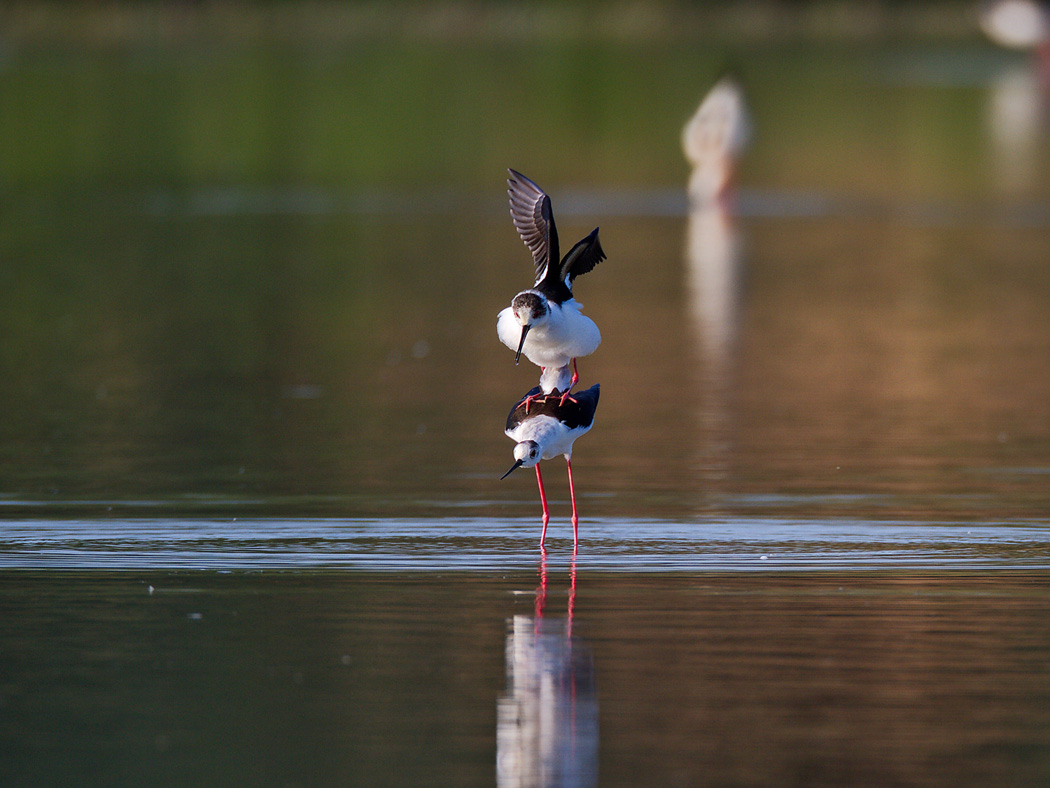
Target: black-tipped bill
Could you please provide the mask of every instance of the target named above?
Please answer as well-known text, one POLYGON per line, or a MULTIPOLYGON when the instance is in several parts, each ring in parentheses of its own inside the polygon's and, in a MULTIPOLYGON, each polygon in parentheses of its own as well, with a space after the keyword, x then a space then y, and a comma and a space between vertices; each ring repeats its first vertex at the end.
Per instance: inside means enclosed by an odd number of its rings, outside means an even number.
POLYGON ((524 460, 516 460, 509 470, 500 478, 500 481, 504 479, 517 469, 522 466, 524 460))
POLYGON ((515 357, 515 365, 518 365, 526 336, 531 328, 531 324, 527 324, 522 327, 521 336, 515 357))

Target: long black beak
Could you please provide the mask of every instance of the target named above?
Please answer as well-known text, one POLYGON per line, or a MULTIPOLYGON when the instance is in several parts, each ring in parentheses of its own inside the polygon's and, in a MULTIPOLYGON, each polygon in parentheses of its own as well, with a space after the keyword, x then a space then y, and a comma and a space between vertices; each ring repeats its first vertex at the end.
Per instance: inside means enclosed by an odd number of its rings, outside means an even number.
POLYGON ((518 468, 522 466, 523 462, 521 459, 515 461, 515 462, 511 467, 500 479, 501 480, 505 479, 509 475, 518 468))
POLYGON ((531 328, 531 324, 525 324, 522 328, 521 336, 515 358, 515 365, 518 365, 524 342, 527 334, 531 328))

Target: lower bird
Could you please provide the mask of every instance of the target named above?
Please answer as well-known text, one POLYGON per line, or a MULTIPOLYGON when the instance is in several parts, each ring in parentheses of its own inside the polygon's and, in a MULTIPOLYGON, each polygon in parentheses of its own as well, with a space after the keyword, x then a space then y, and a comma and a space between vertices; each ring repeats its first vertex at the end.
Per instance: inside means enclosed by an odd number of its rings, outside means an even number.
POLYGON ((501 479, 506 477, 519 467, 535 467, 538 487, 543 510, 543 528, 539 545, 543 550, 549 518, 549 511, 539 464, 541 460, 551 459, 564 454, 567 463, 569 487, 572 506, 573 543, 575 552, 578 542, 578 520, 571 462, 573 442, 592 428, 601 387, 597 384, 566 401, 557 390, 544 395, 539 387, 534 388, 514 406, 508 416, 505 433, 516 442, 513 452, 515 459, 514 463, 501 479))

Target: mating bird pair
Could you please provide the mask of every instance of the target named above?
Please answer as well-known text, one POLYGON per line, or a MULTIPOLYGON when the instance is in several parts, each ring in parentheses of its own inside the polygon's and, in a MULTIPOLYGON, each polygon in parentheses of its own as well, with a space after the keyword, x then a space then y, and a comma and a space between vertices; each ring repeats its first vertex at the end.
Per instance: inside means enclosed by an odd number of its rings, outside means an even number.
POLYGON ((514 449, 515 462, 502 479, 520 467, 535 467, 543 514, 543 527, 540 543, 542 549, 550 516, 539 461, 562 455, 566 457, 572 512, 574 551, 578 543, 578 523, 570 453, 575 440, 591 429, 599 397, 599 384, 576 394, 569 393, 579 380, 576 358, 593 353, 602 340, 596 324, 583 314, 571 291, 573 281, 606 258, 598 238, 598 227, 571 248, 562 259, 550 198, 533 181, 511 169, 508 187, 510 210, 515 227, 533 256, 537 276, 533 287, 519 292, 497 318, 498 339, 515 351, 515 364, 523 354, 541 369, 539 385, 528 392, 509 412, 505 433, 516 442, 514 449))

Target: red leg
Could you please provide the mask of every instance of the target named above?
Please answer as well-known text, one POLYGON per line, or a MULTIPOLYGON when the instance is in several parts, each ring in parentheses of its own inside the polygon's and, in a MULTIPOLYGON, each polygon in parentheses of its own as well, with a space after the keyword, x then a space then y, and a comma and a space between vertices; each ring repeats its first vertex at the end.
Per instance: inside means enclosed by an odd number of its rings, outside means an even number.
POLYGON ((572 358, 573 374, 569 385, 566 390, 562 395, 559 405, 564 405, 566 399, 576 402, 575 398, 569 397, 569 393, 578 381, 579 377, 577 367, 576 358, 572 358))
POLYGON ((539 572, 540 576, 540 584, 536 591, 535 610, 535 628, 538 633, 541 621, 544 613, 547 594, 547 569, 546 560, 547 554, 546 550, 541 548, 541 555, 539 572))
POLYGON ((571 463, 571 459, 567 457, 568 478, 569 484, 572 507, 572 520, 574 540, 574 555, 578 544, 578 521, 571 463))
POLYGON ((543 509, 543 515, 542 520, 543 526, 541 535, 540 546, 542 550, 544 546, 545 537, 549 520, 549 511, 540 469, 540 466, 537 462, 536 469, 536 474, 540 497, 543 509))
POLYGON ((570 587, 567 614, 567 636, 571 639, 573 621, 576 590, 576 552, 574 550, 570 565, 570 587))

